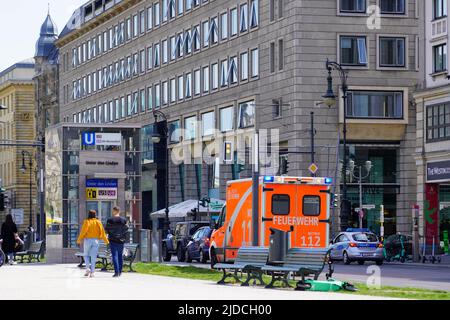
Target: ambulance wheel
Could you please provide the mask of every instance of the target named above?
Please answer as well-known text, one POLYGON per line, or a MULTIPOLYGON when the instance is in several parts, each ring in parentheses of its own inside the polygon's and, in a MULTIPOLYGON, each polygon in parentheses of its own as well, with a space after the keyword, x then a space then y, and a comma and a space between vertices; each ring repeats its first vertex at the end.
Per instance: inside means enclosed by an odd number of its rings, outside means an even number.
POLYGON ((346 265, 350 265, 351 261, 348 256, 347 252, 344 251, 343 256, 343 263, 346 265))
POLYGON ((215 264, 219 263, 218 262, 217 255, 214 248, 211 248, 210 253, 211 257, 210 258, 211 268, 213 268, 215 264))
POLYGON ((178 245, 177 252, 177 256, 178 262, 185 262, 186 257, 185 256, 185 252, 182 250, 181 245, 178 245))
POLYGON ((172 256, 169 252, 166 245, 164 244, 163 243, 162 250, 162 256, 164 261, 166 262, 170 262, 172 257, 172 256))

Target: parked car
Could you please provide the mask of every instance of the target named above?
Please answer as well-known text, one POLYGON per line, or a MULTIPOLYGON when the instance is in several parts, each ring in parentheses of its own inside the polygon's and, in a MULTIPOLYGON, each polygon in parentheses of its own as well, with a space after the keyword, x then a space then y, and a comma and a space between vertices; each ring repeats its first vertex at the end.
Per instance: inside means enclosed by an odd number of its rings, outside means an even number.
POLYGON ((213 230, 209 227, 202 227, 192 236, 191 240, 188 244, 186 248, 186 262, 192 262, 192 260, 196 260, 202 263, 207 263, 209 259, 210 238, 213 230))
POLYGON ((186 256, 186 247, 191 240, 192 236, 202 227, 210 226, 210 222, 204 221, 189 221, 187 222, 181 222, 176 225, 174 233, 170 232, 167 236, 162 242, 162 252, 163 260, 167 262, 171 261, 172 255, 176 254, 179 262, 185 262, 186 256))
POLYGON ((382 265, 384 260, 383 245, 375 234, 367 229, 350 229, 346 232, 342 232, 338 234, 330 244, 331 247, 330 258, 335 261, 342 261, 347 265, 356 260, 361 266, 367 261, 374 261, 378 265, 382 265))

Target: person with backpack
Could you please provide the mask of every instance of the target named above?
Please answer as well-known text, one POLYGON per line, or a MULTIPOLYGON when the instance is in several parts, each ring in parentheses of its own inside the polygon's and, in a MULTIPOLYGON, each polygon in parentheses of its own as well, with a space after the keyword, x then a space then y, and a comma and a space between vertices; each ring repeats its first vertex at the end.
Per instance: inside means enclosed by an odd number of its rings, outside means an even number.
POLYGON ((11 265, 16 264, 14 260, 14 254, 16 247, 18 239, 19 239, 17 226, 14 222, 11 214, 7 214, 4 222, 1 227, 1 234, 0 238, 3 238, 2 245, 2 249, 6 256, 7 262, 11 265))
POLYGON ((126 219, 120 216, 121 211, 119 207, 114 207, 112 211, 112 217, 107 220, 106 230, 108 234, 108 238, 110 243, 111 254, 115 272, 113 276, 115 278, 121 276, 123 268, 123 259, 124 245, 126 242, 128 234, 128 228, 126 219))

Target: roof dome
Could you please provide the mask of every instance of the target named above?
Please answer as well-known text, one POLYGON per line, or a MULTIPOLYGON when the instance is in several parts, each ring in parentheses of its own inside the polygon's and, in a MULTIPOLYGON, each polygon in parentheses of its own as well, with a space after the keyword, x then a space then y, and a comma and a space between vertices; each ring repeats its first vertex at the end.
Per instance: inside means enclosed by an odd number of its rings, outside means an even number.
POLYGON ((36 44, 36 52, 35 57, 48 57, 51 52, 54 51, 55 47, 54 43, 57 39, 57 35, 58 31, 56 26, 49 14, 48 14, 44 22, 41 27, 40 36, 36 44))

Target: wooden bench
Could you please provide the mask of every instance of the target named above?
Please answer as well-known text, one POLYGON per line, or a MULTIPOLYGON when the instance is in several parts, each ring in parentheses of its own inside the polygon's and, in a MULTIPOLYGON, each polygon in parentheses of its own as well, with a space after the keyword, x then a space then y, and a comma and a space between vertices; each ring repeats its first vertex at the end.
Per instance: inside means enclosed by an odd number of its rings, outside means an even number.
POLYGON ((242 282, 237 275, 239 271, 247 273, 247 277, 246 281, 241 286, 248 286, 251 280, 259 281, 261 285, 265 285, 265 284, 262 278, 262 273, 261 269, 266 265, 268 258, 269 253, 269 249, 264 247, 243 247, 238 250, 238 253, 235 262, 232 264, 219 263, 214 265, 213 268, 219 270, 223 270, 223 278, 217 283, 222 285, 226 283, 226 279, 232 277, 238 282, 242 282))
POLYGON ((270 284, 265 287, 268 288, 273 288, 276 282, 281 281, 285 287, 290 287, 288 280, 289 274, 293 273, 294 276, 300 276, 301 280, 297 282, 296 290, 304 290, 304 282, 307 277, 312 275, 316 281, 322 272, 327 262, 329 266, 329 273, 327 274, 327 278, 331 278, 333 271, 329 257, 330 249, 294 248, 289 250, 282 264, 278 266, 272 265, 267 265, 262 267, 262 271, 267 273, 272 276, 272 280, 270 284))
MULTIPOLYGON (((138 249, 139 249, 139 244, 130 244, 128 243, 124 245, 124 257, 123 255, 124 264, 127 263, 130 270, 130 272, 135 272, 132 267, 132 265, 134 262, 136 258, 138 249)), ((108 266, 112 265, 112 256, 110 251, 104 252, 100 254, 100 250, 99 253, 98 257, 101 261, 102 266, 102 271, 107 271, 108 266)))
MULTIPOLYGON (((102 263, 100 256, 104 256, 108 254, 109 250, 107 245, 103 242, 100 242, 98 251, 96 264, 98 263, 102 263)), ((84 254, 84 252, 77 252, 75 255, 76 257, 80 259, 80 263, 78 266, 79 268, 83 268, 85 263, 84 254)))
POLYGON ((36 261, 40 262, 40 258, 44 252, 45 247, 45 243, 44 241, 40 241, 38 242, 31 243, 31 244, 28 250, 23 251, 15 253, 15 257, 20 257, 20 262, 24 264, 24 258, 28 256, 28 263, 31 263, 33 259, 38 260, 36 261))

